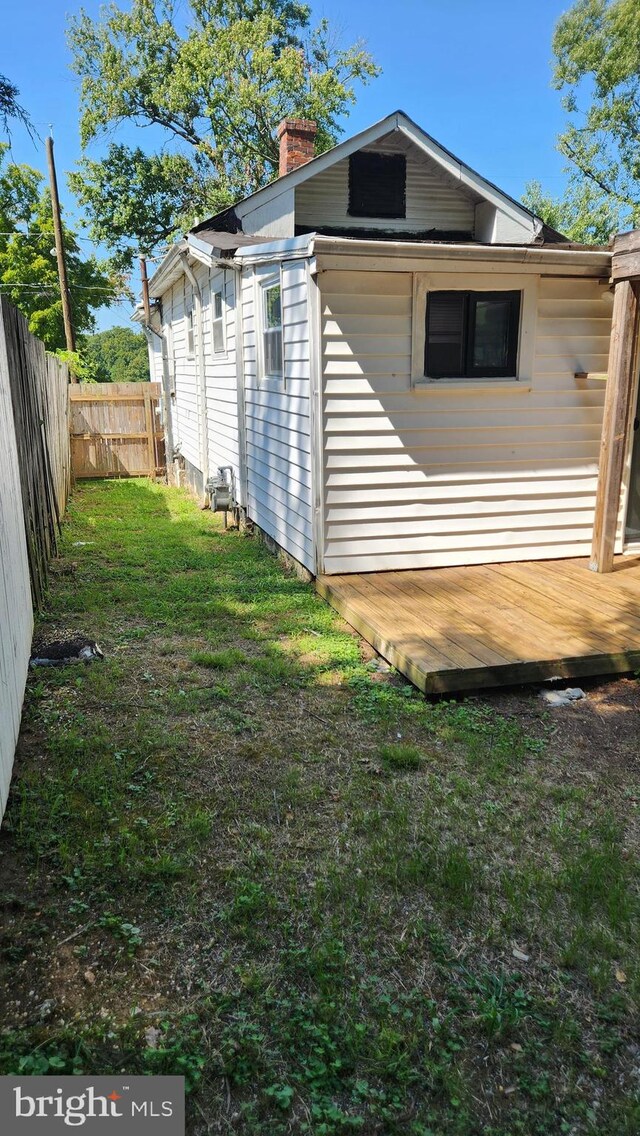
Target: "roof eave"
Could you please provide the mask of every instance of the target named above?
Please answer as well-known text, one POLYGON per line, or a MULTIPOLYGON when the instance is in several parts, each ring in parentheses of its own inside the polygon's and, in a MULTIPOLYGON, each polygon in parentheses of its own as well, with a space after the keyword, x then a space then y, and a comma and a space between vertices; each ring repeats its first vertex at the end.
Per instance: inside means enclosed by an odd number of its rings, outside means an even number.
POLYGON ((316 256, 335 254, 370 256, 383 256, 389 260, 404 257, 446 259, 454 256, 461 260, 466 260, 539 263, 558 261, 571 265, 587 265, 602 266, 608 275, 611 262, 611 251, 608 247, 596 246, 577 248, 561 244, 552 247, 541 245, 502 245, 471 243, 389 241, 343 237, 328 237, 316 233, 313 243, 313 250, 316 256))
POLYGON ((188 246, 186 239, 182 239, 174 244, 167 253, 155 272, 150 278, 148 284, 150 297, 160 298, 182 273, 181 253, 187 250, 188 246))

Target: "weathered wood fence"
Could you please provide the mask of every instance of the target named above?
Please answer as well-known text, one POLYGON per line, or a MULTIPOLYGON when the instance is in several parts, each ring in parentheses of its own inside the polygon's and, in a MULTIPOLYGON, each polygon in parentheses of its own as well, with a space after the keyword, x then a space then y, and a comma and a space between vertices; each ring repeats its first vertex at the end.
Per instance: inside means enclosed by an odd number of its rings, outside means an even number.
POLYGON ((46 583, 48 560, 56 552, 60 520, 66 504, 70 481, 68 369, 46 353, 43 344, 29 333, 26 321, 4 298, 0 296, 0 819, 5 808, 19 727, 33 631, 33 609, 41 603, 46 583))
POLYGON ((161 384, 146 382, 142 383, 122 383, 82 384, 70 386, 71 440, 72 468, 75 478, 159 476, 165 473, 165 463, 163 433, 158 413, 161 395, 161 384))

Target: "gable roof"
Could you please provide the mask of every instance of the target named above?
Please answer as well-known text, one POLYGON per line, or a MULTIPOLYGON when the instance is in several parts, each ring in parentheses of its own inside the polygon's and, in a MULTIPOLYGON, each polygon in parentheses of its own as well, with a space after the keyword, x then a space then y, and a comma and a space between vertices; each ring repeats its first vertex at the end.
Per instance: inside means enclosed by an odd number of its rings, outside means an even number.
POLYGON ((357 151, 373 144, 395 130, 400 132, 475 197, 488 202, 517 222, 532 225, 534 238, 541 237, 546 240, 564 240, 563 235, 551 229, 526 207, 479 174, 429 135, 402 111, 398 110, 285 175, 280 177, 209 219, 194 227, 192 232, 197 233, 213 228, 236 232, 242 231, 242 215, 250 209, 269 204, 281 194, 288 192, 357 151))

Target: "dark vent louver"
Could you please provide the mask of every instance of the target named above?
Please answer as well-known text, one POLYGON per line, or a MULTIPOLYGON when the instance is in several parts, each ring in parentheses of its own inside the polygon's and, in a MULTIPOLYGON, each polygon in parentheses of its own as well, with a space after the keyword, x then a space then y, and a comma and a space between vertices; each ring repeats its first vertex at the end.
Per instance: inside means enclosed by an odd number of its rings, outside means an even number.
POLYGON ((401 154, 387 155, 361 151, 350 156, 349 175, 349 214, 356 217, 401 218, 406 217, 406 157, 401 154))

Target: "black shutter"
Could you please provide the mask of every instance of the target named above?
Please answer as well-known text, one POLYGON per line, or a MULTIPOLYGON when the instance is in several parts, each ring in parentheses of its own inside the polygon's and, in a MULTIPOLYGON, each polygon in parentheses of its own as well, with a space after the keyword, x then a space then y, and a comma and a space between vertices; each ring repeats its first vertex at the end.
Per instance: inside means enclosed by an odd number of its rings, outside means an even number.
POLYGON ((465 375, 465 331, 468 294, 458 291, 429 293, 426 318, 425 374, 430 377, 459 377, 465 375))
POLYGON ((401 154, 389 155, 360 151, 350 156, 349 175, 349 215, 357 217, 386 218, 404 218, 406 214, 406 157, 401 154))

